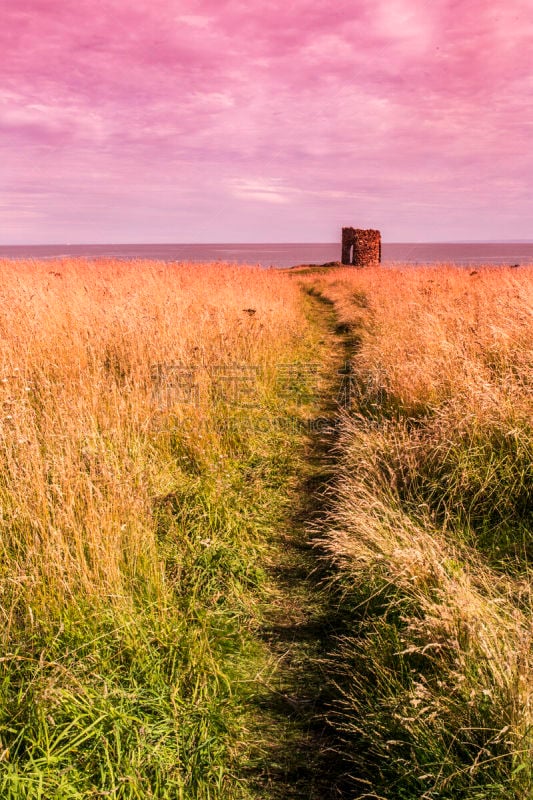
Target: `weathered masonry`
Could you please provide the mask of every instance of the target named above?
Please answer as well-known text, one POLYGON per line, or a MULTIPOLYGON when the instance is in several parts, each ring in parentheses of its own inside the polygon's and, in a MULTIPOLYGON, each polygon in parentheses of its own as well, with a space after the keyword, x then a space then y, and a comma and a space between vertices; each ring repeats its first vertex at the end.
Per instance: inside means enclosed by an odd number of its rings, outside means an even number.
POLYGON ((380 231, 369 229, 356 229, 349 227, 342 228, 342 263, 346 265, 352 265, 362 267, 376 265, 381 262, 381 236, 380 231))

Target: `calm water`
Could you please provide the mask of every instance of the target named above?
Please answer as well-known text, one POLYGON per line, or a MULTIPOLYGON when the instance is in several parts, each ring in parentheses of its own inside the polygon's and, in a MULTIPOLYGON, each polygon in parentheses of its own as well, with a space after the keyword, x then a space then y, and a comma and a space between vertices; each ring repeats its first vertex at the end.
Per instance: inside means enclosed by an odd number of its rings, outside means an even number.
MULTIPOLYGON (((206 244, 76 245, 0 246, 0 257, 19 258, 55 258, 64 256, 107 257, 130 259, 154 259, 166 261, 220 261, 256 264, 263 266, 287 267, 299 264, 319 264, 340 259, 340 243, 295 244, 206 244)), ((428 263, 484 264, 516 264, 533 263, 533 243, 508 243, 384 243, 382 248, 383 262, 388 263, 398 262, 415 264, 428 263)))

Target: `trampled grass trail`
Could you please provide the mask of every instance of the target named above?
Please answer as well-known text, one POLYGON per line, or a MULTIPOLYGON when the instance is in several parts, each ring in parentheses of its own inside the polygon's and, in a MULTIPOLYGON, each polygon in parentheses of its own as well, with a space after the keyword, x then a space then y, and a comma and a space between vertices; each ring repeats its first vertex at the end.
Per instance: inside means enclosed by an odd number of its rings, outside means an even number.
POLYGON ((331 303, 318 293, 304 289, 303 300, 307 308, 311 325, 320 334, 320 344, 310 365, 313 369, 312 394, 300 409, 302 421, 298 469, 288 482, 285 509, 267 553, 267 582, 262 611, 262 623, 257 632, 264 644, 260 671, 254 676, 251 702, 253 709, 252 740, 257 737, 256 747, 251 749, 250 785, 260 798, 325 800, 347 796, 347 765, 342 756, 338 734, 328 722, 331 699, 331 651, 346 625, 336 599, 322 585, 329 572, 313 543, 313 531, 321 528, 329 506, 331 486, 336 477, 338 456, 337 448, 340 414, 349 401, 351 387, 350 364, 354 343, 345 327, 339 326, 331 303))

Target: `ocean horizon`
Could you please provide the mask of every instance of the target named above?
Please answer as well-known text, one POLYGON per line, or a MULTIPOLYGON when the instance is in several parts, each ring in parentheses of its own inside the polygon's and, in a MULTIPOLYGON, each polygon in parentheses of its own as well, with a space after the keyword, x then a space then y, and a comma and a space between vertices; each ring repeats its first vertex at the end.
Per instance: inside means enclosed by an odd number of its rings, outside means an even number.
MULTIPOLYGON (((170 262, 180 261, 193 262, 222 262, 284 268, 302 264, 320 264, 341 260, 341 243, 264 243, 156 244, 104 244, 8 245, 0 246, 0 258, 17 259, 51 259, 67 257, 104 258, 115 258, 129 260, 149 259, 170 262)), ((462 265, 507 265, 533 263, 533 241, 506 242, 382 243, 382 263, 430 264, 447 263, 462 265)))

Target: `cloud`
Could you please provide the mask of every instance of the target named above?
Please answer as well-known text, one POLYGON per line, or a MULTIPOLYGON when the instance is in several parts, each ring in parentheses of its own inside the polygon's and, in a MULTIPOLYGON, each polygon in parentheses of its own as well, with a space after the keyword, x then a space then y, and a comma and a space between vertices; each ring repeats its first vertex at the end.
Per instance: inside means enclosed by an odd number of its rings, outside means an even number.
POLYGON ((212 18, 208 16, 194 15, 179 15, 176 19, 177 23, 182 23, 191 27, 205 29, 211 24, 212 18))
POLYGON ((284 187, 281 182, 274 179, 267 180, 259 178, 260 179, 237 179, 230 181, 230 190, 233 196, 245 200, 254 200, 269 203, 289 203, 291 191, 288 187, 284 187))
POLYGON ((240 0, 133 0, 127 6, 119 0, 95 5, 87 0, 23 0, 4 10, 0 46, 3 81, 0 96, 0 133, 3 145, 0 179, 8 195, 0 223, 3 240, 23 236, 27 241, 132 238, 192 241, 268 239, 327 240, 336 237, 339 219, 383 227, 386 238, 497 238, 499 215, 490 209, 496 195, 517 239, 531 235, 525 199, 530 194, 533 175, 530 57, 533 29, 528 0, 458 3, 453 0, 339 0, 334 6, 325 0, 245 4, 240 0), (47 220, 41 227, 23 207, 47 220), (32 205, 20 206, 21 195, 32 205))

